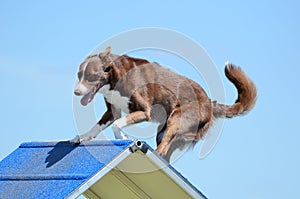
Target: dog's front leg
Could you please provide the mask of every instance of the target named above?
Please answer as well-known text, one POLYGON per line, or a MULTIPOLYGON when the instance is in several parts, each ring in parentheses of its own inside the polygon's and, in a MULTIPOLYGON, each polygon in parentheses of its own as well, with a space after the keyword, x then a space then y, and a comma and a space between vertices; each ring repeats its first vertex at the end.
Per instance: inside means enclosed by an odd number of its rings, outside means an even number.
POLYGON ((149 121, 151 119, 150 116, 150 111, 147 115, 147 113, 143 111, 137 111, 132 113, 131 113, 126 116, 119 119, 114 122, 112 128, 116 139, 127 139, 127 135, 126 137, 121 131, 121 129, 127 126, 145 121, 149 121))
POLYGON ((128 139, 128 136, 127 136, 121 132, 121 128, 126 127, 124 126, 128 126, 127 125, 126 117, 123 117, 115 121, 112 127, 114 133, 115 139, 128 139))
POLYGON ((69 141, 74 144, 78 144, 84 141, 88 141, 94 138, 102 131, 115 121, 117 119, 121 117, 121 110, 117 109, 114 108, 114 107, 107 103, 107 107, 108 109, 96 125, 90 129, 87 133, 80 135, 78 135, 73 139, 69 141))

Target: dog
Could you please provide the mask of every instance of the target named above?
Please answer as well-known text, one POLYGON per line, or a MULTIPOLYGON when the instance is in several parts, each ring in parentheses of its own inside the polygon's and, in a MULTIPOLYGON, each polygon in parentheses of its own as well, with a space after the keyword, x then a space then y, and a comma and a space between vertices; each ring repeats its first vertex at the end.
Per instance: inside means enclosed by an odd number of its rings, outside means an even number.
POLYGON ((238 67, 230 63, 226 63, 225 70, 225 76, 236 86, 238 93, 238 97, 236 101, 233 105, 227 105, 218 103, 210 99, 202 87, 192 80, 163 67, 159 64, 155 62, 151 63, 144 59, 130 57, 126 55, 116 55, 111 53, 111 47, 107 47, 105 51, 98 54, 88 56, 81 64, 79 69, 78 76, 79 82, 74 91, 74 95, 81 96, 81 104, 84 106, 92 101, 97 92, 103 93, 107 109, 102 117, 97 124, 86 133, 75 137, 71 142, 75 144, 90 140, 95 137, 103 130, 112 124, 112 128, 116 139, 129 139, 121 130, 121 129, 127 126, 146 121, 154 121, 159 123, 156 139, 157 147, 156 151, 168 161, 174 151, 194 144, 203 137, 216 118, 224 117, 229 118, 247 113, 254 107, 257 96, 257 90, 255 85, 251 79, 238 67), (155 105, 159 105, 159 110, 163 110, 161 115, 152 109, 155 105), (121 112, 127 113, 126 117, 121 117, 121 112))

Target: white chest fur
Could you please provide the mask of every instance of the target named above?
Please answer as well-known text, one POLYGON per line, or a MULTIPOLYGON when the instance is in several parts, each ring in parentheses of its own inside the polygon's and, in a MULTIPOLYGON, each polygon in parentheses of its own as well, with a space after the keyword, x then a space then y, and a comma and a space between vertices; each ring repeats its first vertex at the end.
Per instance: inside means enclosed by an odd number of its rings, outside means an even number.
POLYGON ((98 91, 103 94, 108 103, 112 104, 113 105, 117 108, 120 108, 123 112, 128 113, 129 113, 129 107, 128 109, 129 102, 129 98, 127 97, 121 96, 119 92, 114 90, 110 90, 109 91, 110 87, 109 85, 105 85, 98 91))

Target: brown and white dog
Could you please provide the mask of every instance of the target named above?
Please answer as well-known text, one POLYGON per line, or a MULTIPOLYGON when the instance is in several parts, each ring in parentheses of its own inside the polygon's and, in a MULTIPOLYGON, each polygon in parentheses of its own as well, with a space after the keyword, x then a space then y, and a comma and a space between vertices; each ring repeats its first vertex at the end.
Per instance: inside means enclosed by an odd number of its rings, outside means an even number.
POLYGON ((98 55, 92 55, 87 57, 80 66, 78 74, 79 83, 74 91, 75 95, 82 96, 81 103, 84 106, 91 102, 98 91, 103 94, 106 102, 107 110, 99 121, 90 131, 71 140, 72 143, 78 143, 89 140, 97 136, 100 132, 111 124, 116 139, 127 139, 127 136, 122 133, 121 129, 126 126, 146 121, 154 121, 159 122, 156 139, 157 145, 156 151, 169 161, 171 155, 175 149, 182 148, 191 144, 195 143, 202 138, 217 117, 225 117, 230 118, 234 116, 240 115, 252 109, 255 104, 257 96, 256 88, 254 84, 244 73, 240 68, 228 63, 226 64, 225 71, 226 76, 236 87, 238 91, 238 98, 233 105, 228 105, 220 104, 215 101, 211 101, 202 87, 195 82, 189 79, 161 66, 157 63, 151 63, 143 59, 135 58, 124 55, 120 56, 112 54, 109 46, 106 50, 98 55), (152 109, 155 105, 159 105, 163 109, 164 117, 157 116, 157 112, 152 109), (121 117, 121 112, 127 113, 126 117, 121 117))

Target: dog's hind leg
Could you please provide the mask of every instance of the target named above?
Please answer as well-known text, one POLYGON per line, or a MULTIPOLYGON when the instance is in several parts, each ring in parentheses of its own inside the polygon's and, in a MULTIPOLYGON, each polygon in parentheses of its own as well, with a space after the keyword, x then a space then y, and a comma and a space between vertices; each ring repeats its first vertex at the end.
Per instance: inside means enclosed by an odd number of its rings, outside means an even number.
POLYGON ((189 144, 197 141, 202 138, 205 133, 212 124, 213 119, 210 107, 205 104, 198 104, 198 101, 181 107, 174 110, 170 117, 169 117, 167 125, 167 129, 163 137, 162 141, 156 150, 157 152, 168 160, 170 159, 171 155, 175 150, 176 148, 183 149, 189 144))
POLYGON ((151 121, 158 123, 156 136, 156 140, 157 146, 161 143, 163 136, 165 132, 167 126, 167 122, 168 114, 164 106, 160 104, 155 104, 151 106, 151 121))
POLYGON ((156 150, 160 155, 165 156, 167 152, 165 149, 167 146, 178 132, 180 130, 181 116, 181 108, 176 108, 172 113, 169 118, 167 124, 166 131, 165 131, 160 143, 159 144, 156 150))
POLYGON ((194 143, 195 139, 195 133, 186 133, 182 134, 179 134, 175 135, 175 137, 170 141, 168 145, 166 145, 165 150, 166 151, 167 151, 165 156, 164 156, 167 161, 169 162, 171 156, 176 149, 184 150, 188 149, 186 148, 193 145, 191 144, 194 143))
POLYGON ((157 146, 160 145, 160 144, 162 140, 167 127, 167 124, 165 123, 161 124, 159 124, 158 128, 157 126, 157 131, 156 140, 157 146))
POLYGON ((185 150, 186 150, 192 146, 194 146, 198 140, 202 139, 204 134, 205 134, 211 125, 211 122, 207 121, 207 122, 200 123, 197 128, 198 128, 197 133, 195 133, 195 127, 192 128, 192 132, 185 133, 181 134, 180 133, 176 134, 172 140, 165 146, 164 151, 166 151, 164 157, 169 163, 171 156, 176 149, 185 150))

